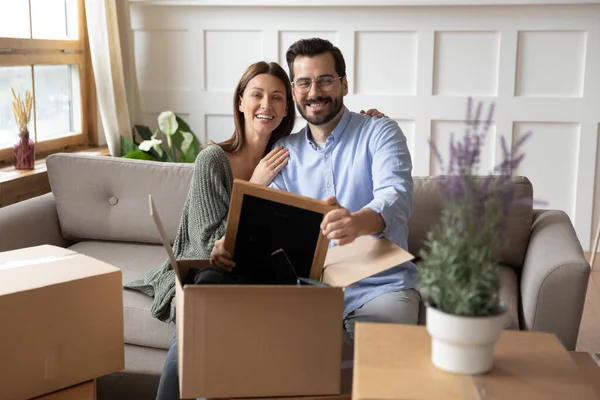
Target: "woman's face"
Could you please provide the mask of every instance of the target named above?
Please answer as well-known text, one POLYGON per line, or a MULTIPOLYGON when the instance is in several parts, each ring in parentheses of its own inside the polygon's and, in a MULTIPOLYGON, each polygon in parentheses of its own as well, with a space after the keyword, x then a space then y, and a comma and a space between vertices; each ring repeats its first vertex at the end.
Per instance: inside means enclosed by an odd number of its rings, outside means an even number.
POLYGON ((244 91, 239 104, 239 111, 244 114, 246 136, 265 136, 269 137, 272 131, 276 129, 287 114, 286 97, 286 89, 284 84, 278 77, 268 74, 259 74, 250 80, 244 91))

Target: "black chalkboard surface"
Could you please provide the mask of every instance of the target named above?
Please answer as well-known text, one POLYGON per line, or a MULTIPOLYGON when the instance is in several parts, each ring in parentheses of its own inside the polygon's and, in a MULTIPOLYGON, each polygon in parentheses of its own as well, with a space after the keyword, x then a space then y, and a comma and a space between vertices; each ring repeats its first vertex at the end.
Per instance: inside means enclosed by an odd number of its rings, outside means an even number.
POLYGON ((230 205, 225 242, 225 248, 231 253, 236 264, 235 271, 257 283, 280 284, 283 276, 289 278, 289 274, 280 274, 278 268, 285 268, 288 259, 298 277, 320 280, 328 244, 328 239, 321 234, 320 225, 325 214, 333 208, 322 201, 249 183, 245 181, 235 180, 230 205), (286 257, 277 257, 275 253, 282 249, 286 257))

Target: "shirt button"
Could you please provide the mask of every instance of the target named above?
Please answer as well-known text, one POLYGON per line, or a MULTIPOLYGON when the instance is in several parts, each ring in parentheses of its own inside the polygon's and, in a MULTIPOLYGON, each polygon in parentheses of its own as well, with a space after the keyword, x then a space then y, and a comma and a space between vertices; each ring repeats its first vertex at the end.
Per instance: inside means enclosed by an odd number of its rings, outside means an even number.
POLYGON ((329 158, 329 154, 327 154, 329 153, 325 154, 324 158, 325 156, 325 159, 327 159, 329 158))
POLYGON ((113 196, 109 198, 109 204, 114 206, 115 205, 118 203, 118 198, 113 196))
POLYGON ((332 187, 331 183, 327 183, 326 187, 328 188, 326 189, 331 189, 331 185, 332 187))

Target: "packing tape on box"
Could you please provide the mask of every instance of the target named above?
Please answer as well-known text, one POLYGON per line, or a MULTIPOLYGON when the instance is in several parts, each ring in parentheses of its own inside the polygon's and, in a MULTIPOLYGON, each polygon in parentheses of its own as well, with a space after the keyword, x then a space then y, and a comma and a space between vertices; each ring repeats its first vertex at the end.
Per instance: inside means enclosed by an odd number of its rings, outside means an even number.
POLYGON ((17 268, 31 265, 47 263, 66 259, 73 258, 79 255, 80 254, 76 253, 71 254, 58 256, 48 256, 29 259, 21 260, 16 260, 3 263, 0 263, 0 270, 6 269, 17 268))

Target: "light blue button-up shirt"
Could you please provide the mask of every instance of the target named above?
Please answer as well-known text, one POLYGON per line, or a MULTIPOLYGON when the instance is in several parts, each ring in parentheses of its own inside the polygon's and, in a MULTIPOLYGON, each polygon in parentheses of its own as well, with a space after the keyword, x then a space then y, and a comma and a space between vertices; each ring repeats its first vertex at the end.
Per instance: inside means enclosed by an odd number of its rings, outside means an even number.
MULTIPOLYGON (((412 207, 412 163, 405 136, 395 121, 385 118, 374 118, 351 112, 345 107, 342 118, 322 148, 312 141, 307 127, 298 132, 280 140, 277 144, 288 148, 290 156, 288 164, 273 180, 270 187, 322 200, 334 195, 340 204, 352 213, 367 207, 380 214, 385 222, 385 229, 381 234, 404 249, 408 250, 407 241, 408 230, 407 223, 412 207)), ((346 290, 344 316, 381 294, 398 290, 415 289, 417 280, 416 267, 412 262, 408 262, 363 280, 346 290)), ((331 240, 330 247, 335 246, 331 240)))

